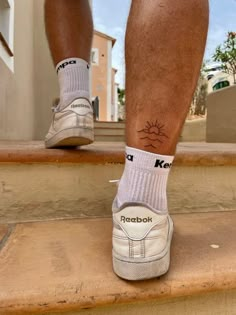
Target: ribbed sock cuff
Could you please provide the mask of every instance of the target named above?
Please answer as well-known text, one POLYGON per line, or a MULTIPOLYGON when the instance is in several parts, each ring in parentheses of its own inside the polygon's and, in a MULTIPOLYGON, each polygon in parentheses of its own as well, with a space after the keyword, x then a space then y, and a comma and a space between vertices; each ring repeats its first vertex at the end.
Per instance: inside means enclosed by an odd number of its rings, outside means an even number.
POLYGON ((149 170, 155 172, 165 172, 163 173, 169 172, 170 167, 171 168, 174 157, 173 156, 165 155, 161 155, 153 153, 152 153, 138 149, 126 146, 126 165, 132 165, 136 168, 140 168, 144 170, 149 170))
POLYGON ((150 207, 155 211, 161 213, 167 213, 167 200, 166 191, 169 172, 172 165, 173 156, 161 155, 151 153, 134 148, 126 147, 126 157, 125 168, 121 179, 119 183, 116 199, 116 203, 119 208, 124 204, 132 202, 145 204, 150 207))
POLYGON ((59 103, 60 108, 63 108, 71 103, 75 99, 81 97, 85 98, 90 99, 89 82, 89 64, 85 60, 78 58, 69 58, 64 60, 57 64, 56 69, 58 75, 60 91, 60 105, 59 103))

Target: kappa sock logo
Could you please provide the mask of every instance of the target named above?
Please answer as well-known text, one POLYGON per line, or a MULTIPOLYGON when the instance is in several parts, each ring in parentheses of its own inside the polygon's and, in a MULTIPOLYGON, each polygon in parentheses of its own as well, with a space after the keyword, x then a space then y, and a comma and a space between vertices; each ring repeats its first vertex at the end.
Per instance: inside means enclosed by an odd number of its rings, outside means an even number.
POLYGON ((133 162, 134 158, 134 156, 129 154, 126 154, 126 159, 129 161, 133 162))
POLYGON ((67 66, 69 65, 76 64, 76 60, 70 60, 72 61, 65 62, 60 65, 57 69, 57 73, 62 69, 63 69, 67 66))
POLYGON ((124 223, 128 222, 127 223, 133 222, 131 223, 147 223, 152 222, 152 218, 151 217, 143 218, 137 217, 131 218, 123 216, 121 216, 120 221, 124 223))
POLYGON ((157 159, 154 167, 157 168, 171 168, 172 164, 173 163, 165 163, 165 161, 163 160, 157 159))

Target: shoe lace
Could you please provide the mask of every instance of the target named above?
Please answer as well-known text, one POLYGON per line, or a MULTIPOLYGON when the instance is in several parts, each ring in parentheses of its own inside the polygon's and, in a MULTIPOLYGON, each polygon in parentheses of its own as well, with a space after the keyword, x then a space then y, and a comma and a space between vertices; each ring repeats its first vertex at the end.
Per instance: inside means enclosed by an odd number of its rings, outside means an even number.
POLYGON ((59 97, 58 99, 57 97, 54 101, 53 99, 53 104, 51 108, 51 109, 53 113, 57 113, 59 110, 58 106, 60 101, 59 97))
POLYGON ((120 181, 120 179, 116 179, 114 180, 109 180, 109 183, 113 184, 113 183, 117 185, 117 187, 120 181))

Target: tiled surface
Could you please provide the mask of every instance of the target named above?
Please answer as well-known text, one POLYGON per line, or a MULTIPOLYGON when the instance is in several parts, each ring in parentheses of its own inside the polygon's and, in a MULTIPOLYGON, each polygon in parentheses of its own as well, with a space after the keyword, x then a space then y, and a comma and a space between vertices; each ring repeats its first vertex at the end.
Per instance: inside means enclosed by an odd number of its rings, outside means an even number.
MULTIPOLYGON (((53 163, 61 162, 78 163, 98 163, 102 164, 107 163, 124 163, 124 152, 125 144, 121 142, 114 143, 110 142, 97 142, 88 146, 85 146, 80 148, 67 150, 51 149, 44 149, 44 143, 40 141, 33 141, 29 142, 25 141, 0 141, 0 162, 9 162, 32 163, 38 162, 53 163)), ((175 165, 224 165, 236 165, 236 144, 204 143, 199 143, 195 142, 189 143, 179 143, 176 154, 175 165)))
POLYGON ((226 212, 222 213, 190 214, 173 215, 175 230, 172 248, 172 256, 170 272, 159 279, 140 282, 130 282, 119 279, 112 271, 111 252, 111 235, 112 227, 110 219, 89 219, 56 221, 37 223, 18 224, 0 252, 0 314, 16 314, 20 311, 24 314, 28 311, 34 314, 42 314, 46 311, 67 311, 106 305, 165 298, 171 298, 192 295, 214 291, 232 289, 236 289, 236 212, 226 212))

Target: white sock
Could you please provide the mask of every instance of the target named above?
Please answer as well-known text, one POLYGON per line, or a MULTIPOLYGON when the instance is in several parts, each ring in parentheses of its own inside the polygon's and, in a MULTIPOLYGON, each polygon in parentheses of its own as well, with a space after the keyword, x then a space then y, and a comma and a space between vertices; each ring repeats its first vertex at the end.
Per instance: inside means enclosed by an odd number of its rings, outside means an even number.
POLYGON ((69 58, 64 60, 57 64, 56 69, 58 75, 60 91, 60 102, 58 106, 61 110, 62 109, 71 103, 74 99, 82 97, 90 100, 89 81, 89 64, 85 60, 78 58, 69 58))
POLYGON ((133 202, 144 204, 150 207, 158 213, 166 213, 168 212, 166 191, 168 176, 174 157, 172 156, 160 155, 129 147, 126 147, 126 159, 124 172, 118 186, 118 191, 115 200, 116 205, 119 209, 123 204, 133 202))

